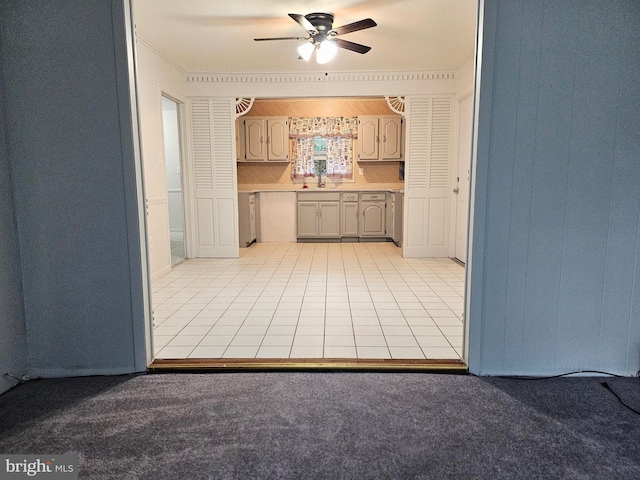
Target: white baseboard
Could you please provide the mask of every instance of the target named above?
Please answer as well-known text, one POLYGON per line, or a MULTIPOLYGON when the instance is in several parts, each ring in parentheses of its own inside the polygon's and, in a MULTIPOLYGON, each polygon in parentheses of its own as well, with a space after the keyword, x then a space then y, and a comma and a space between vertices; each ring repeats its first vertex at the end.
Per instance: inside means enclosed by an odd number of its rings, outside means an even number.
POLYGON ((160 278, 171 271, 172 269, 171 265, 167 265, 169 266, 166 266, 160 270, 152 274, 151 275, 151 282, 152 282, 160 278))

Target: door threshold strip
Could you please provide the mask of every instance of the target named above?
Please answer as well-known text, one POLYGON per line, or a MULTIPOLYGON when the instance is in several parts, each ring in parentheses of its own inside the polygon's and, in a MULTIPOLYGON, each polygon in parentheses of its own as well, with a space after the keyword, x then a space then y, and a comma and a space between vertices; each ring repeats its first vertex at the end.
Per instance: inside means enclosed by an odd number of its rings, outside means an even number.
POLYGON ((467 373, 468 369, 466 364, 460 360, 454 359, 368 359, 330 358, 252 359, 254 358, 240 359, 198 358, 200 359, 156 359, 148 367, 149 373, 164 373, 182 371, 188 372, 199 371, 314 371, 322 370, 327 371, 385 371, 408 372, 453 373, 462 374, 467 373))

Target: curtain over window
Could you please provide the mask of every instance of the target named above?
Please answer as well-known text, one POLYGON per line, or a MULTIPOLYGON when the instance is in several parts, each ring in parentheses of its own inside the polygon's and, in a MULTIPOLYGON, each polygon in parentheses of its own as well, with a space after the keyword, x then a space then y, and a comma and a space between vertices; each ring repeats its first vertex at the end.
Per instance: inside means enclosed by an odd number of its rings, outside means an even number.
POLYGON ((357 117, 293 117, 290 123, 290 140, 292 144, 292 178, 297 179, 308 177, 315 177, 320 174, 333 179, 353 179, 354 141, 357 137, 357 117))

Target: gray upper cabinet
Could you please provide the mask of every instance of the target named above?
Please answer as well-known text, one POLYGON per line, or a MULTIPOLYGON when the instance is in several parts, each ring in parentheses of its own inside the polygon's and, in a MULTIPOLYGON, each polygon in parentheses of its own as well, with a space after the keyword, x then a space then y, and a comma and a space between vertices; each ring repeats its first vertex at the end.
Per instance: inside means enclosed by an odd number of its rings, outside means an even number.
POLYGON ((266 161, 275 162, 289 162, 289 134, 288 117, 248 117, 243 120, 244 140, 244 158, 238 161, 255 162, 262 162, 266 161))
POLYGON ((402 117, 397 115, 391 115, 387 116, 358 116, 358 161, 385 161, 402 160, 404 144, 403 140, 404 132, 404 122, 402 117))
POLYGON ((243 120, 244 126, 245 148, 245 161, 266 161, 266 120, 263 118, 247 118, 243 120))
POLYGON ((267 161, 281 161, 285 162, 289 160, 289 122, 288 117, 271 117, 267 119, 267 161))
POLYGON ((358 116, 358 160, 379 160, 379 118, 376 116, 358 116))
POLYGON ((403 118, 399 116, 384 116, 380 118, 380 155, 382 160, 403 160, 403 118))

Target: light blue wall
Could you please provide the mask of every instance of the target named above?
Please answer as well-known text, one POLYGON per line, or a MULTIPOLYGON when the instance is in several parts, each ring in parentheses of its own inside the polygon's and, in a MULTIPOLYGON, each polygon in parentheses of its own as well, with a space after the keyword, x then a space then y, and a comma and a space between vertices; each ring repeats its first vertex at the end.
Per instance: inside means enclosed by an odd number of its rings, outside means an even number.
POLYGON ((551 374, 582 370, 600 370, 633 376, 640 368, 640 1, 565 0, 485 1, 485 22, 479 115, 477 172, 473 235, 470 346, 470 368, 476 374, 551 374))
POLYGON ((5 140, 5 129, 6 123, 4 99, 4 83, 2 55, 2 24, 0 19, 0 393, 15 385, 18 381, 4 374, 19 378, 27 373, 27 351, 26 332, 20 275, 18 246, 16 230, 9 158, 5 140))
POLYGON ((3 22, 2 41, 6 101, 7 139, 13 184, 24 297, 30 372, 32 376, 79 375, 98 373, 123 373, 144 369, 143 308, 137 211, 124 27, 123 1, 85 0, 7 0, 0 3, 3 22))

